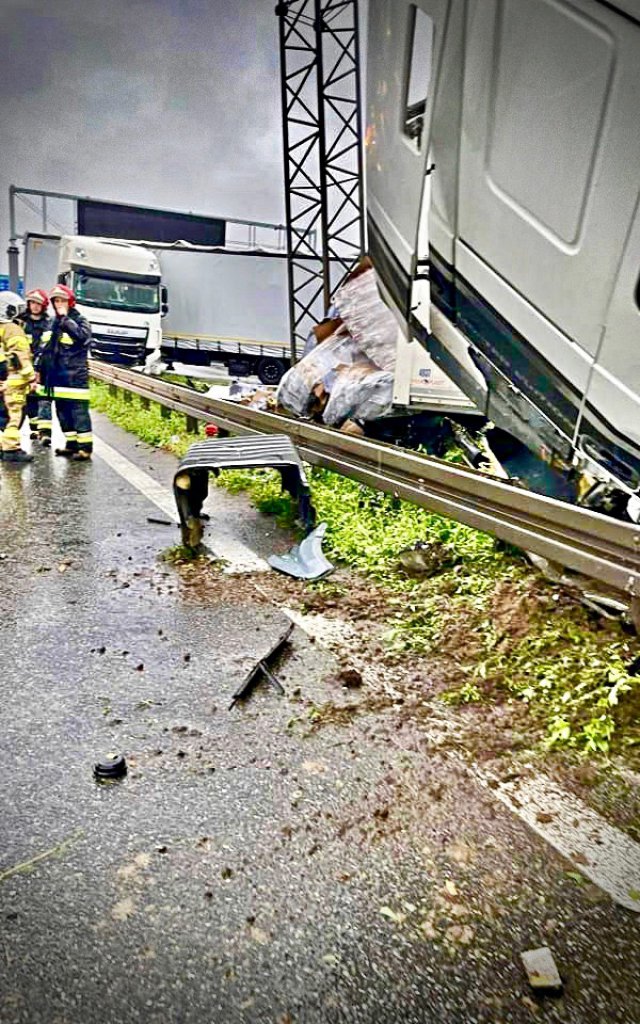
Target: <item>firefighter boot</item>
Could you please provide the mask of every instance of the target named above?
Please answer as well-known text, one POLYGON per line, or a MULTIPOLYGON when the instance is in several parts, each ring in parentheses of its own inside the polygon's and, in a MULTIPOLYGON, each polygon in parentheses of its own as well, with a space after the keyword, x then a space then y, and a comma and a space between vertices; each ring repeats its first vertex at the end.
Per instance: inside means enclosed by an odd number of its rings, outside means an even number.
POLYGON ((10 462, 24 464, 33 461, 33 456, 20 449, 6 450, 2 454, 2 462, 10 462))

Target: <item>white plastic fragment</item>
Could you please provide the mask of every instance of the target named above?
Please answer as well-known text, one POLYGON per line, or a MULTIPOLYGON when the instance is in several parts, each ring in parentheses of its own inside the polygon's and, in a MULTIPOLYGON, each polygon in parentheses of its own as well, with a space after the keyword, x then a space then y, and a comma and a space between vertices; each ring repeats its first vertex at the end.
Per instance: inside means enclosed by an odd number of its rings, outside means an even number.
POLYGON ((536 990, 554 991, 559 992, 562 988, 562 982, 552 954, 548 947, 542 947, 526 951, 520 955, 527 974, 530 986, 536 990))

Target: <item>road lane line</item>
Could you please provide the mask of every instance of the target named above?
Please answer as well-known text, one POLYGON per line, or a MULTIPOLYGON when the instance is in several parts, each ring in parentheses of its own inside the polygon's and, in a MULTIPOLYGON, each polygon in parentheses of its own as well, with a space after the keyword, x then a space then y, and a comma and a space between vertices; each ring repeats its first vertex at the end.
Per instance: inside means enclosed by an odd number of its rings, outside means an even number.
POLYGON ((525 822, 528 826, 574 865, 578 872, 609 894, 616 903, 640 914, 640 844, 608 822, 576 796, 559 786, 549 777, 539 773, 508 781, 503 781, 475 766, 471 771, 473 776, 525 822))
MULTIPOLYGON (((177 511, 174 497, 171 490, 154 479, 125 456, 99 437, 94 436, 94 451, 97 456, 154 504, 173 522, 177 522, 177 511)), ((220 519, 216 519, 212 549, 215 555, 227 562, 224 572, 235 573, 261 572, 269 571, 268 563, 250 548, 233 535, 232 528, 220 519)))

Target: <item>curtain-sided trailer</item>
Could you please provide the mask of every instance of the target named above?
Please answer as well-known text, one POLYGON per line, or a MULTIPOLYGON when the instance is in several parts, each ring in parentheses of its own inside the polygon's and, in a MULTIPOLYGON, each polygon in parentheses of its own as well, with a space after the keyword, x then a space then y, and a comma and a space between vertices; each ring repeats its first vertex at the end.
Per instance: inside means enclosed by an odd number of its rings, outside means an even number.
POLYGON ((606 511, 623 509, 636 518, 637 498, 628 499, 640 486, 640 129, 640 0, 370 0, 367 76, 367 166, 369 247, 386 297, 408 329, 496 427, 495 437, 510 438, 556 469, 577 498, 592 484, 589 501, 606 511))

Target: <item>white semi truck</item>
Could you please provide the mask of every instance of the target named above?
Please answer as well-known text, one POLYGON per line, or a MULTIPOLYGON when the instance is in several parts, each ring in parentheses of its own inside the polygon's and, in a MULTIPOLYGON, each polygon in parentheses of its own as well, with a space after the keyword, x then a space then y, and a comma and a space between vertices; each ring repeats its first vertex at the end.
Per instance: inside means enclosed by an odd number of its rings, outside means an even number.
POLYGON ((573 498, 606 512, 638 516, 640 488, 640 131, 640 0, 370 0, 367 76, 367 200, 369 249, 386 297, 410 337, 416 338, 493 424, 492 446, 503 464, 530 454, 558 472, 573 498))
POLYGON ((200 251, 194 246, 159 247, 157 252, 152 242, 137 243, 123 240, 74 235, 63 236, 30 233, 24 236, 24 266, 25 288, 50 287, 56 282, 68 284, 76 294, 80 311, 90 320, 93 333, 92 356, 105 361, 125 365, 206 367, 223 363, 233 375, 255 374, 265 383, 276 383, 290 364, 288 344, 283 339, 287 334, 286 263, 280 258, 266 259, 250 255, 200 251), (174 300, 171 313, 167 304, 168 287, 174 300))
POLYGON ((72 235, 56 236, 41 234, 28 234, 25 238, 24 280, 26 290, 34 287, 51 288, 55 282, 67 284, 76 294, 78 309, 91 322, 93 336, 92 353, 96 358, 129 366, 144 364, 150 354, 160 349, 162 338, 161 318, 168 310, 166 289, 161 283, 161 269, 156 255, 147 249, 129 242, 72 235))

